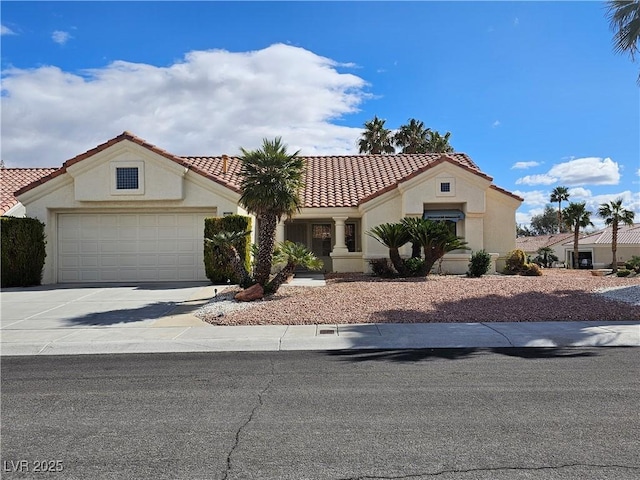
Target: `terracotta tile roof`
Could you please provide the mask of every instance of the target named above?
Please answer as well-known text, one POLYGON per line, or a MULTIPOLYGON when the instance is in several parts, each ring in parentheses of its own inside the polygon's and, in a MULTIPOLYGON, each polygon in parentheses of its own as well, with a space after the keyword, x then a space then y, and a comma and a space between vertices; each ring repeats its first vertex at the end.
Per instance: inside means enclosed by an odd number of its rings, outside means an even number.
POLYGON ((18 190, 33 182, 38 180, 52 173, 58 169, 54 168, 3 168, 0 168, 0 214, 4 214, 19 202, 13 194, 18 190))
MULTIPOLYGON (((465 153, 451 153, 449 154, 411 154, 332 156, 320 156, 306 157, 305 188, 302 194, 304 207, 355 207, 397 187, 401 183, 443 162, 449 162, 490 181, 493 178, 481 172, 479 168, 465 153)), ((21 188, 16 194, 21 194, 65 172, 68 167, 112 146, 126 139, 190 169, 195 172, 236 192, 240 193, 240 162, 238 157, 218 156, 210 157, 188 156, 177 156, 159 148, 126 131, 120 135, 65 162, 61 168, 21 188), (225 172, 223 158, 227 158, 225 172)), ((493 185, 490 187, 521 201, 520 197, 493 185)))
MULTIPOLYGON (((618 232, 617 245, 640 245, 640 223, 637 223, 631 226, 625 225, 619 227, 618 232)), ((607 228, 589 235, 587 235, 579 239, 579 245, 611 245, 612 241, 612 227, 607 227, 607 228)))
POLYGON ((554 245, 560 244, 570 239, 573 239, 573 233, 561 233, 563 234, 541 235, 537 236, 521 237, 516 237, 516 248, 520 249, 528 253, 535 252, 540 248, 547 246, 553 248, 554 245))
MULTIPOLYGON (((446 155, 438 154, 416 154, 364 155, 342 156, 318 156, 304 157, 306 165, 305 188, 302 194, 303 207, 355 207, 397 187, 401 183, 443 162, 450 162, 490 181, 493 179, 479 170, 478 166, 465 154, 459 152, 446 155)), ((238 192, 240 187, 240 160, 236 157, 227 157, 227 173, 223 173, 223 157, 181 157, 208 177, 217 179, 221 183, 238 192)), ((498 187, 494 189, 520 200, 522 199, 498 187)))

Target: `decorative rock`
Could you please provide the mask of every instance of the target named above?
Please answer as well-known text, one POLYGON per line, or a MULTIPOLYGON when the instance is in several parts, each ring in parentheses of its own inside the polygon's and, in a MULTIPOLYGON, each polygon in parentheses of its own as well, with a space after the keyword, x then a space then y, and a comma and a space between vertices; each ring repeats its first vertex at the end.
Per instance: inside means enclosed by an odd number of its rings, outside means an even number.
POLYGON ((239 301, 247 302, 256 300, 264 298, 264 289, 260 284, 256 284, 248 288, 237 293, 234 298, 239 301))

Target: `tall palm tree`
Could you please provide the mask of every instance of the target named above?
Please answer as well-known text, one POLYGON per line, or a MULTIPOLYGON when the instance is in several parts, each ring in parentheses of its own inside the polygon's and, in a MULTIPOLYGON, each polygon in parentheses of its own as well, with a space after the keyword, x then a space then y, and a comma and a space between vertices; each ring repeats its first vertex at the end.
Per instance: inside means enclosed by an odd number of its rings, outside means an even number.
POLYGON ((253 279, 264 287, 269 278, 271 270, 277 223, 284 217, 290 217, 301 208, 300 192, 303 186, 303 178, 305 167, 305 161, 297 153, 289 154, 281 138, 277 137, 272 141, 264 138, 262 148, 250 151, 241 148, 241 193, 240 202, 250 213, 255 214, 258 222, 258 255, 253 279))
POLYGON ((617 259, 616 255, 617 249, 617 245, 618 231, 620 224, 633 225, 635 213, 632 211, 624 209, 622 205, 623 200, 621 197, 606 203, 601 204, 598 211, 598 215, 604 219, 606 225, 612 227, 612 269, 615 274, 617 271, 617 259))
POLYGON ((585 228, 588 226, 594 226, 590 219, 591 212, 586 209, 586 202, 582 202, 580 203, 570 203, 567 208, 564 209, 563 216, 564 221, 567 226, 573 229, 574 234, 573 255, 573 268, 577 268, 578 264, 579 250, 578 245, 580 228, 585 228))
MULTIPOLYGON (((607 16, 609 20, 611 29, 615 32, 613 40, 614 46, 615 53, 623 53, 627 52, 630 56, 632 61, 635 61, 635 56, 639 53, 640 25, 640 0, 611 0, 606 2, 607 16)), ((637 81, 640 86, 640 74, 637 81)))
POLYGON ((428 134, 428 139, 426 143, 426 152, 431 153, 450 153, 454 151, 454 148, 450 145, 449 140, 452 132, 447 132, 443 137, 439 132, 430 130, 428 134))
POLYGON ((562 186, 558 186, 551 192, 550 199, 550 203, 558 203, 558 233, 561 233, 562 217, 562 212, 561 205, 563 201, 567 201, 570 195, 567 187, 562 186))
POLYGON ((425 127, 423 122, 415 119, 411 118, 407 124, 400 126, 399 131, 394 135, 395 144, 401 148, 401 153, 412 154, 426 152, 427 136, 431 129, 425 127))
POLYGON ((358 143, 360 153, 379 154, 394 153, 395 149, 393 146, 393 136, 390 130, 384 127, 385 122, 386 121, 375 116, 372 120, 368 121, 364 124, 365 129, 358 143))
POLYGON ((402 276, 406 275, 406 269, 403 261, 399 253, 400 248, 410 241, 411 237, 405 226, 401 223, 385 223, 373 227, 367 234, 377 240, 389 249, 389 256, 392 263, 397 272, 402 276))

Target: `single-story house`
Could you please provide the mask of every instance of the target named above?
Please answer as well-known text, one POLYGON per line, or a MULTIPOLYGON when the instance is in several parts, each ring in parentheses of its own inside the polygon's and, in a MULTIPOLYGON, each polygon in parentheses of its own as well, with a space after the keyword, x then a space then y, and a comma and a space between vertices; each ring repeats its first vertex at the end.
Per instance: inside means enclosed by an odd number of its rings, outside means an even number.
MULTIPOLYGON (((47 254, 42 283, 71 282, 117 282, 205 280, 203 261, 203 218, 247 213, 240 205, 240 163, 238 158, 225 155, 213 157, 177 156, 152 145, 128 132, 124 133, 67 161, 55 170, 42 169, 40 177, 15 191, 14 202, 21 204, 26 216, 38 218, 46 224, 47 254)), ((306 170, 301 212, 278 225, 277 241, 288 239, 305 244, 323 260, 327 271, 346 272, 368 272, 370 259, 388 256, 387 249, 365 233, 378 224, 398 221, 407 215, 450 221, 457 235, 464 237, 472 251, 485 249, 499 265, 506 253, 515 248, 515 212, 523 199, 494 185, 490 176, 485 173, 464 153, 445 154, 402 154, 305 157, 306 170)), ((470 254, 467 250, 447 254, 442 270, 452 273, 466 273, 470 254)), ((408 244, 401 253, 411 255, 408 244)))
POLYGON ((516 248, 524 251, 529 258, 534 259, 538 255, 537 251, 541 248, 548 247, 553 250, 553 254, 557 256, 559 260, 556 264, 560 264, 564 265, 564 247, 561 246, 565 241, 573 239, 573 233, 561 233, 557 234, 530 236, 522 236, 516 238, 516 248))
MULTIPOLYGON (((587 235, 581 237, 578 242, 579 252, 579 262, 589 268, 610 268, 612 263, 612 227, 609 226, 603 230, 587 235)), ((640 222, 630 226, 626 225, 621 225, 618 230, 617 244, 616 253, 617 261, 620 265, 631 259, 632 256, 640 256, 640 222)), ((560 259, 565 261, 570 266, 573 258, 573 237, 558 246, 557 254, 560 259)))

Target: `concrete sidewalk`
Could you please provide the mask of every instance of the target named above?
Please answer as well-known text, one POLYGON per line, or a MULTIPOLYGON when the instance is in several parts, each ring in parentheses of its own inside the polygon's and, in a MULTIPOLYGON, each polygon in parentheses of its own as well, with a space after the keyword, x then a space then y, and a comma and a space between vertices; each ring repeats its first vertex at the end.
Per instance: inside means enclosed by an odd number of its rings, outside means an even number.
POLYGON ((4 356, 21 355, 65 355, 88 354, 187 352, 373 349, 544 347, 599 347, 640 346, 640 321, 618 322, 549 322, 527 323, 503 322, 485 323, 377 324, 275 326, 212 326, 193 316, 193 312, 213 296, 214 290, 226 287, 200 284, 170 286, 145 285, 129 286, 89 286, 41 287, 3 291, 0 354, 4 356))

